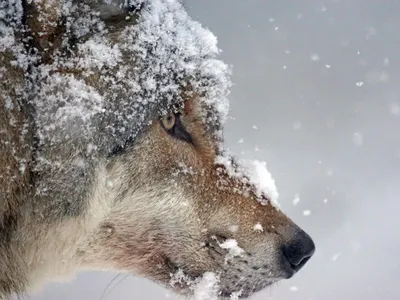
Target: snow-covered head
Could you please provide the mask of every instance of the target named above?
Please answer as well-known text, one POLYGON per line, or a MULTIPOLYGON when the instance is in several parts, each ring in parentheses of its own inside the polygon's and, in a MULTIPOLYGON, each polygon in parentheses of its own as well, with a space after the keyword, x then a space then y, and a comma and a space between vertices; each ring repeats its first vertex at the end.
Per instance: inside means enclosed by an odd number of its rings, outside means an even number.
POLYGON ((308 260, 315 250, 312 240, 276 207, 277 191, 264 163, 252 162, 245 165, 228 156, 223 147, 223 127, 228 111, 227 97, 230 85, 229 68, 217 58, 219 51, 213 34, 189 17, 178 0, 86 1, 35 1, 40 16, 28 25, 52 33, 33 35, 32 43, 35 47, 29 79, 36 84, 29 93, 34 112, 36 145, 35 151, 36 195, 54 204, 42 210, 62 228, 64 220, 78 220, 84 229, 71 232, 71 236, 59 234, 56 239, 66 236, 78 244, 74 258, 80 267, 108 269, 139 274, 184 293, 192 293, 191 285, 202 285, 201 278, 210 278, 217 283, 216 297, 247 296, 279 280, 293 276, 308 260), (50 16, 59 16, 63 21, 56 23, 50 16), (40 23, 47 19, 53 21, 46 25, 40 23))
POLYGON ((262 163, 253 162, 244 166, 227 155, 222 146, 222 128, 228 109, 226 98, 230 84, 228 67, 216 58, 218 51, 215 37, 198 23, 191 20, 177 0, 142 2, 136 25, 123 30, 121 36, 124 51, 133 51, 131 64, 135 63, 142 68, 135 82, 140 103, 169 104, 150 117, 150 125, 120 152, 116 153, 109 170, 111 183, 118 185, 118 200, 100 231, 104 238, 97 241, 94 253, 101 253, 99 260, 104 258, 114 269, 135 272, 182 292, 190 292, 204 274, 215 274, 218 284, 216 295, 227 298, 233 293, 245 297, 281 279, 290 277, 298 271, 313 254, 314 248, 313 241, 275 206, 277 195, 273 181, 262 163))
MULTIPOLYGON (((133 146, 114 158, 109 167, 109 179, 118 191, 117 201, 96 235, 93 249, 84 256, 89 258, 88 265, 102 260, 116 270, 140 274, 185 294, 195 292, 205 274, 214 274, 218 284, 216 295, 223 298, 235 293, 245 297, 270 285, 279 280, 292 277, 308 260, 314 252, 314 245, 310 237, 285 216, 270 199, 269 195, 260 190, 260 186, 253 183, 254 177, 243 175, 244 168, 236 164, 234 158, 226 158, 229 164, 222 159, 219 150, 219 142, 212 133, 207 130, 200 115, 207 109, 197 98, 186 100, 183 111, 168 114, 160 120, 155 120, 147 132, 140 136, 133 146)), ((262 164, 256 163, 255 174, 258 168, 265 170, 262 164)), ((207 297, 198 299, 215 299, 207 297)))

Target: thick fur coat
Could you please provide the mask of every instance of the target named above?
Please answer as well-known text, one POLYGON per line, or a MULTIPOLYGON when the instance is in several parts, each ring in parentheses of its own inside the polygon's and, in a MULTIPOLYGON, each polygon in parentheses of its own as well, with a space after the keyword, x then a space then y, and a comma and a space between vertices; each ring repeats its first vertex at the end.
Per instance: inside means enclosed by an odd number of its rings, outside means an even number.
POLYGON ((226 117, 229 86, 229 68, 217 58, 219 52, 215 37, 198 23, 190 19, 179 2, 172 0, 95 1, 53 0, 15 1, 7 0, 0 4, 0 298, 5 300, 12 295, 28 293, 51 279, 67 277, 77 271, 88 269, 102 269, 139 274, 186 294, 192 292, 191 285, 210 272, 218 276, 218 297, 223 298, 235 293, 245 297, 283 278, 289 278, 301 268, 314 252, 314 245, 310 237, 300 229, 272 204, 268 191, 260 191, 234 160, 224 156, 222 126, 226 117), (240 246, 235 252, 228 246, 234 241, 240 246))

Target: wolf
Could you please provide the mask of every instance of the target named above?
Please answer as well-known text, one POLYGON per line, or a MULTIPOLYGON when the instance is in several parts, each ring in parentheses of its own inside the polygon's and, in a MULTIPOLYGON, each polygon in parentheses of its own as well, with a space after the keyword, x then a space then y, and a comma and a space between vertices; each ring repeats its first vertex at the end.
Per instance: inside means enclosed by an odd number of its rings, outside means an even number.
POLYGON ((109 270, 140 275, 182 294, 193 294, 193 285, 207 274, 214 274, 218 284, 217 298, 227 299, 233 294, 245 298, 282 279, 290 278, 303 267, 316 250, 311 238, 285 215, 274 202, 277 195, 273 185, 265 184, 269 177, 260 178, 229 155, 223 145, 223 126, 227 116, 231 69, 217 58, 220 52, 213 34, 189 17, 182 4, 176 0, 83 0, 5 0, 0 5, 0 300, 32 292, 49 281, 65 278, 81 270, 109 270))

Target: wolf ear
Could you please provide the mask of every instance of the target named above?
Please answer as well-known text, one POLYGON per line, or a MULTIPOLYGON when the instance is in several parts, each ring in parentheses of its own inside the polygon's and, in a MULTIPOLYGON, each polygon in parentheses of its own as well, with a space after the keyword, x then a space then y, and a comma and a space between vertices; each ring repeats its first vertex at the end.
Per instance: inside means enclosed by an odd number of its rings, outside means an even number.
MULTIPOLYGON (((65 0, 36 0, 34 1, 28 1, 24 8, 28 30, 31 40, 31 44, 42 57, 43 61, 47 61, 55 51, 59 50, 61 46, 65 46, 66 39, 71 39, 72 35, 68 28, 67 23, 81 22, 82 18, 87 18, 89 23, 89 19, 95 15, 99 20, 103 21, 107 29, 114 33, 117 29, 121 30, 127 25, 133 23, 136 12, 140 10, 144 1, 138 0, 88 0, 84 1, 78 0, 72 0, 72 3, 65 0)), ((87 38, 93 33, 89 27, 88 32, 84 37, 87 38)))
POLYGON ((104 22, 106 28, 110 34, 121 31, 128 25, 135 23, 139 11, 142 9, 144 1, 142 0, 92 0, 87 4, 90 6, 91 10, 97 12, 100 20, 104 22))
POLYGON ((118 19, 122 19, 138 11, 142 7, 143 1, 133 0, 92 0, 88 1, 88 5, 94 10, 98 12, 101 20, 106 21, 112 21, 118 19))

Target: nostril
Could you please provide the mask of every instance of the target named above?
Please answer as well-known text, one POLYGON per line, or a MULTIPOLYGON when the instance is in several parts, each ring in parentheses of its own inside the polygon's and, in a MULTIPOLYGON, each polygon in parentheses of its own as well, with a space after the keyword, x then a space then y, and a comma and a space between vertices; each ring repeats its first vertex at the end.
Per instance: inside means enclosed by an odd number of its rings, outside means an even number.
POLYGON ((282 252, 284 256, 289 263, 292 269, 296 271, 300 270, 302 268, 315 252, 315 245, 312 239, 305 233, 305 232, 301 231, 296 233, 294 237, 287 243, 282 246, 282 252))

